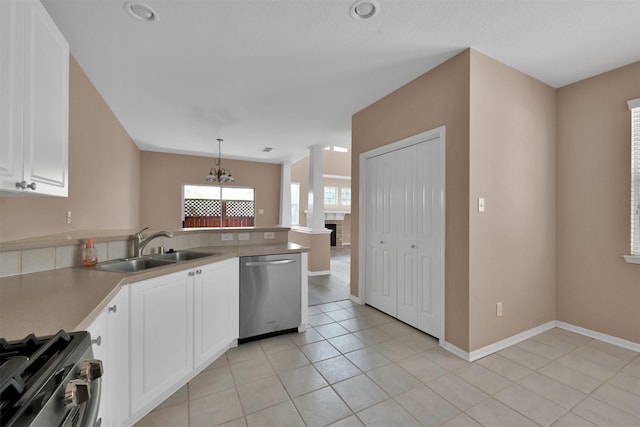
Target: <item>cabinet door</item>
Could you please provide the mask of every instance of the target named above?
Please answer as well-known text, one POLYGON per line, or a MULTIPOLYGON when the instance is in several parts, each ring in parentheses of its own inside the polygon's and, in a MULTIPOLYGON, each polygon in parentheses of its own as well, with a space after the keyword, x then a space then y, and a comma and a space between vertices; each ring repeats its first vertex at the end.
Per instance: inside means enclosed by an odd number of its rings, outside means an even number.
POLYGON ((195 330, 195 364, 196 368, 211 362, 221 355, 233 341, 238 338, 239 320, 238 257, 196 268, 194 295, 195 330))
POLYGON ((153 403, 159 403, 159 398, 163 397, 173 389, 173 385, 180 383, 193 370, 193 280, 186 270, 138 282, 131 286, 131 341, 131 395, 132 414, 153 403))
POLYGON ((24 180, 36 184, 35 193, 66 197, 68 192, 68 145, 69 49, 66 41, 45 9, 39 1, 30 1, 25 4, 24 47, 24 120, 23 130, 24 180))
POLYGON ((102 427, 118 427, 129 417, 130 413, 129 388, 130 388, 129 362, 129 288, 124 286, 106 307, 107 330, 106 345, 107 358, 109 365, 104 367, 105 371, 104 380, 107 384, 107 390, 108 412, 103 412, 102 427))
POLYGON ((17 191, 15 184, 21 181, 23 176, 22 151, 23 78, 24 48, 23 26, 24 18, 24 3, 16 1, 0 1, 0 58, 3 58, 0 62, 0 190, 17 191))

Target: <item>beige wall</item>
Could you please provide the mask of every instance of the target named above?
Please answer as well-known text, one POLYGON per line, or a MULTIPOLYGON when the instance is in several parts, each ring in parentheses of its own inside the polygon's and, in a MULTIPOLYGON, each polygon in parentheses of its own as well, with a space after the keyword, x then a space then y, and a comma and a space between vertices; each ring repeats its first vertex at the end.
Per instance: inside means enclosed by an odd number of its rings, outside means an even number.
MULTIPOLYGON (((291 182, 300 182, 300 203, 299 210, 300 226, 306 226, 306 215, 304 211, 308 208, 309 156, 293 163, 291 167, 291 182)), ((346 153, 329 150, 322 150, 323 166, 323 174, 342 176, 351 176, 351 152, 346 153)), ((324 186, 334 186, 338 187, 338 195, 341 187, 351 187, 351 180, 325 178, 323 181, 324 186)), ((350 210, 351 206, 333 205, 325 205, 325 211, 341 211, 350 210)), ((351 220, 345 220, 343 232, 345 236, 351 235, 351 220)), ((352 198, 355 196, 352 191, 352 198)), ((350 238, 345 241, 350 241, 350 238)))
POLYGON ((133 229, 138 227, 140 210, 139 185, 140 177, 139 166, 140 152, 72 56, 70 62, 69 135, 69 187, 68 198, 36 197, 0 197, 0 241, 8 241, 32 237, 83 230, 133 229), (72 210, 72 224, 66 225, 66 210, 72 210))
POLYGON ((555 132, 556 126, 555 89, 473 50, 471 54, 470 112, 469 226, 469 286, 470 314, 469 351, 475 350, 555 319, 555 132), (477 197, 485 197, 486 209, 484 213, 478 213, 477 197), (503 317, 496 317, 496 305, 499 301, 503 303, 503 317))
POLYGON ((310 248, 308 255, 308 271, 311 273, 325 272, 330 271, 330 234, 326 233, 318 234, 314 234, 293 230, 289 230, 289 241, 310 248))
POLYGON ((351 152, 338 152, 331 150, 322 150, 323 164, 323 174, 346 176, 351 176, 351 152))
MULTIPOLYGON (((207 184, 205 178, 216 160, 212 158, 143 151, 141 155, 141 224, 156 229, 166 229, 173 230, 181 228, 181 201, 183 184, 207 184)), ((279 223, 279 212, 281 165, 277 164, 222 159, 223 167, 231 171, 235 179, 234 183, 224 185, 243 187, 254 187, 256 191, 256 226, 273 226, 279 223), (259 215, 260 209, 265 212, 259 215)))
POLYGON ((630 112, 625 101, 640 97, 640 61, 628 66, 558 89, 557 205, 557 319, 571 324, 640 343, 640 265, 626 263, 621 256, 630 253, 630 112))
POLYGON ((446 307, 445 334, 447 341, 468 351, 469 335, 469 111, 469 90, 470 50, 467 50, 402 87, 354 115, 352 121, 352 215, 354 219, 351 234, 351 295, 358 295, 359 230, 357 225, 359 212, 358 194, 359 188, 359 157, 362 153, 443 125, 446 125, 446 230, 445 303, 446 307))

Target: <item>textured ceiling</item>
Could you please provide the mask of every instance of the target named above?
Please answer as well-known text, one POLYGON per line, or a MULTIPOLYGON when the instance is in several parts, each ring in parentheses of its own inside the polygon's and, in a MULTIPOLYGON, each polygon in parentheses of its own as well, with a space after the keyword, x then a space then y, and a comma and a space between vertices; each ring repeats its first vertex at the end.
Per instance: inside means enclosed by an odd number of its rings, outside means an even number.
POLYGON ((640 1, 605 0, 551 1, 512 0, 508 1, 439 1, 379 0, 379 14, 367 21, 350 18, 351 0, 197 0, 144 0, 159 14, 159 20, 148 24, 126 14, 124 0, 41 0, 69 42, 72 53, 138 146, 144 150, 211 156, 217 155, 216 138, 223 138, 223 157, 274 162, 299 159, 308 153, 307 147, 314 144, 350 146, 351 115, 383 96, 469 47, 555 87, 562 86, 640 60, 640 1), (269 154, 261 151, 266 146, 274 148, 269 154))

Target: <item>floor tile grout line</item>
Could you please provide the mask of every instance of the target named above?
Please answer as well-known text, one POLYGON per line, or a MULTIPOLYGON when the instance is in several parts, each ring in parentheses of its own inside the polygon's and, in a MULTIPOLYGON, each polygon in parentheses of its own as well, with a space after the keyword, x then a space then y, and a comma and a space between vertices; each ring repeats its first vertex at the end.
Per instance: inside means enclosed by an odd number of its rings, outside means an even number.
MULTIPOLYGON (((517 360, 501 354, 500 356, 506 360, 531 370, 531 373, 513 381, 508 378, 504 377, 509 383, 508 387, 514 385, 521 387, 529 392, 533 393, 548 401, 557 405, 562 408, 563 412, 559 419, 570 413, 576 416, 579 416, 572 411, 578 406, 590 397, 606 405, 631 416, 635 418, 635 414, 630 413, 618 406, 612 405, 608 402, 594 395, 600 388, 606 384, 624 392, 629 393, 628 391, 620 388, 609 382, 626 368, 640 360, 640 356, 633 357, 628 360, 624 359, 625 363, 618 368, 607 379, 601 380, 592 376, 600 384, 587 394, 563 382, 558 382, 585 395, 583 398, 569 408, 564 407, 541 395, 535 391, 523 386, 519 381, 535 373, 542 375, 555 382, 555 379, 544 374, 540 370, 567 354, 575 351, 586 345, 592 340, 588 340, 574 347, 555 359, 549 359, 543 356, 537 355, 549 360, 549 362, 534 369, 527 366, 517 360)), ((278 381, 288 397, 287 401, 292 403, 298 415, 304 421, 300 412, 295 404, 294 400, 308 394, 326 387, 330 387, 333 392, 337 394, 354 416, 359 419, 358 413, 377 405, 392 400, 399 404, 405 411, 406 409, 396 400, 397 396, 392 396, 368 374, 379 367, 366 371, 357 366, 360 373, 355 376, 364 375, 381 389, 388 398, 374 404, 360 409, 357 413, 353 410, 336 390, 334 386, 344 381, 354 378, 354 376, 343 379, 332 384, 326 376, 319 372, 320 376, 326 380, 327 385, 318 389, 303 394, 294 398, 285 387, 268 354, 277 354, 278 352, 287 350, 286 348, 272 352, 267 352, 262 344, 258 340, 257 345, 260 350, 262 357, 264 357, 274 373, 278 381)), ((403 368, 399 363, 410 357, 428 352, 431 348, 424 350, 418 350, 410 349, 415 354, 393 360, 390 360, 388 364, 382 365, 385 366, 392 364, 408 374, 412 378, 418 381, 418 383, 432 391, 455 407, 459 413, 465 413, 468 417, 467 411, 487 400, 492 398, 519 414, 529 419, 526 415, 521 413, 516 409, 494 397, 496 394, 501 392, 504 388, 496 391, 490 394, 480 388, 479 390, 485 393, 488 397, 470 408, 463 410, 457 406, 445 396, 429 386, 429 382, 438 378, 442 375, 433 378, 428 381, 423 381, 416 377, 410 372, 403 368)), ((332 359, 339 356, 346 357, 350 353, 368 348, 372 348, 382 343, 377 343, 369 344, 363 341, 364 347, 355 350, 347 351, 342 351, 332 344, 329 340, 337 337, 326 338, 316 331, 323 338, 314 343, 324 342, 323 341, 327 343, 338 352, 337 356, 312 362, 305 353, 301 351, 301 347, 311 344, 306 342, 298 344, 294 339, 285 334, 292 344, 292 348, 298 349, 302 353, 309 365, 302 365, 312 367, 317 371, 315 364, 323 361, 332 359)), ((232 365, 230 359, 225 355, 225 362, 232 376, 236 396, 240 402, 245 422, 248 415, 239 396, 237 380, 231 368, 232 365)), ((459 375, 459 370, 470 364, 461 367, 450 369, 447 366, 439 364, 437 360, 431 360, 446 372, 455 376, 471 386, 477 388, 475 385, 459 375)), ((187 387, 187 419, 189 426, 191 423, 191 409, 190 405, 191 401, 191 392, 190 387, 187 387)), ((359 331, 350 331, 347 333, 338 336, 352 335, 355 339, 359 337, 355 333, 359 331)), ((496 375, 503 375, 486 366, 479 365, 496 375)), ((591 350, 611 356, 615 357, 596 348, 591 350)), ((536 355, 536 353, 521 348, 520 350, 530 354, 536 355)), ((262 409, 260 411, 264 410, 285 402, 280 402, 262 409)), ((361 330, 361 331, 369 329, 377 329, 378 325, 361 330)), ((383 342, 391 342, 396 339, 392 339, 383 342)), ((332 323, 336 324, 339 322, 334 320, 332 323)), ((576 372, 589 375, 577 370, 576 372)), ((357 317, 363 317, 366 315, 360 315, 357 317)), ((282 373, 289 371, 285 369, 282 373)), ((548 345, 546 342, 541 343, 548 345)), ((403 343, 395 343, 400 345, 403 343)), ((580 355, 575 356, 580 358, 580 355)), ((583 359, 589 361, 589 359, 583 359)), ((350 415, 344 418, 350 417, 350 415)))

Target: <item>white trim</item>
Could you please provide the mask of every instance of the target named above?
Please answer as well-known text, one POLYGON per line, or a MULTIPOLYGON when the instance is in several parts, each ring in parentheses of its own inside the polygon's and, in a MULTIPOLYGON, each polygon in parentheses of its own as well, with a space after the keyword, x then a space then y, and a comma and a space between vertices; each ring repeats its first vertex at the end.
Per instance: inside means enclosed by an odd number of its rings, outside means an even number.
POLYGON ((351 180, 351 176, 336 175, 328 174, 323 174, 323 178, 327 179, 346 180, 351 180))
POLYGON ((366 192, 366 167, 363 166, 368 159, 424 142, 440 138, 440 178, 442 186, 441 191, 441 225, 442 229, 441 238, 442 279, 442 289, 437 290, 442 296, 442 306, 440 310, 440 321, 439 340, 445 340, 445 288, 446 284, 445 269, 446 262, 445 257, 446 225, 446 127, 444 125, 377 148, 360 154, 359 159, 359 239, 358 284, 359 297, 363 304, 366 304, 366 297, 364 279, 365 275, 366 223, 366 211, 362 209, 366 192))
POLYGON ((556 326, 560 328, 586 336, 624 348, 637 352, 640 352, 640 344, 617 337, 594 331, 584 328, 560 321, 556 321, 556 326))
POLYGON ((627 101, 628 107, 631 111, 631 109, 640 107, 640 98, 635 98, 637 99, 634 99, 627 101))
POLYGON ((327 270, 323 271, 316 271, 314 272, 308 271, 308 276, 312 276, 327 275, 331 274, 331 272, 330 270, 327 270))
POLYGON ((446 341, 440 345, 444 348, 467 361, 472 362, 497 352, 535 336, 546 331, 556 327, 556 321, 551 321, 546 323, 502 340, 471 352, 467 352, 446 341))
POLYGON ((440 340, 440 346, 446 350, 459 357, 466 361, 470 361, 469 358, 469 353, 448 342, 444 340, 440 340))
POLYGON ((352 301, 360 305, 363 305, 363 301, 360 298, 350 294, 349 299, 352 301))
POLYGON ((467 352, 448 342, 443 340, 440 341, 440 346, 446 350, 456 355, 469 362, 472 362, 497 352, 528 339, 553 328, 560 328, 611 344, 637 352, 640 352, 640 344, 620 338, 559 321, 551 321, 536 327, 471 352, 467 352))
POLYGON ((623 255, 624 258, 627 263, 638 264, 640 264, 640 255, 623 255))
POLYGON ((291 226, 289 231, 297 232, 303 234, 331 234, 331 230, 329 230, 325 228, 323 228, 319 230, 314 230, 308 227, 296 226, 291 226))

